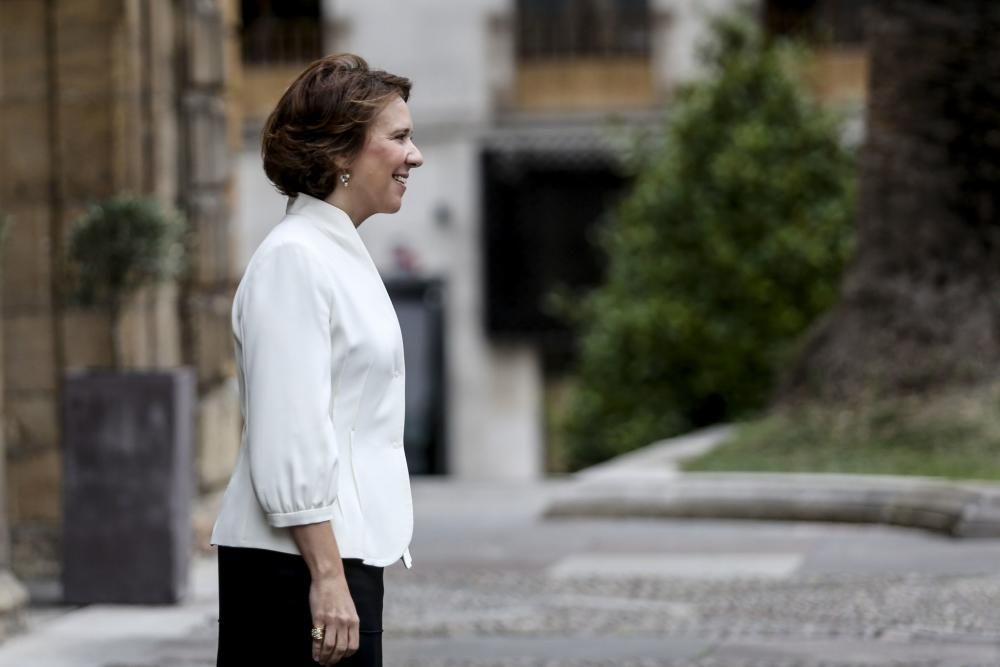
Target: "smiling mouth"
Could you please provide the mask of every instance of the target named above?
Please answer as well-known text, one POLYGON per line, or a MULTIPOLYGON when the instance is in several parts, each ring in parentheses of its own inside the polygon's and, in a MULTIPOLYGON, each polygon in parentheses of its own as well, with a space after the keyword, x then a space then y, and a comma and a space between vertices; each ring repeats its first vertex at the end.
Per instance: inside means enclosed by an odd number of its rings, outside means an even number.
POLYGON ((406 185, 407 176, 399 175, 394 174, 392 177, 397 183, 399 183, 405 187, 406 185))

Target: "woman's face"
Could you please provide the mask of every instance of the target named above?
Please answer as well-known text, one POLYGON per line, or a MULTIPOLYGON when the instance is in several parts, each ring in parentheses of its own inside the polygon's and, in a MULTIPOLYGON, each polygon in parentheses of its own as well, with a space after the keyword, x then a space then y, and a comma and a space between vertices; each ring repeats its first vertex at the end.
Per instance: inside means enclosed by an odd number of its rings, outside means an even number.
POLYGON ((422 154, 413 142, 413 132, 411 116, 406 102, 398 96, 392 99, 376 117, 370 127, 365 146, 355 159, 350 169, 351 176, 348 187, 343 194, 349 196, 353 207, 364 217, 377 213, 394 213, 400 209, 409 171, 423 164, 422 154))

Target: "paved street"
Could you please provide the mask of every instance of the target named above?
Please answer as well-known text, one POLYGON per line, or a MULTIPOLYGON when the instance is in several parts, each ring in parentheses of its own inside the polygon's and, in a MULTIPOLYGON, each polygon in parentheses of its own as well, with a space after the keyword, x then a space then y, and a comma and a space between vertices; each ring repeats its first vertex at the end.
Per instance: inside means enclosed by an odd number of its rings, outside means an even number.
MULTIPOLYGON (((938 666, 963 667, 1000 665, 1000 540, 956 540, 925 532, 890 527, 725 521, 577 519, 544 522, 538 516, 550 497, 565 490, 565 484, 477 484, 419 480, 413 488, 419 523, 413 546, 414 570, 394 567, 387 572, 386 664, 395 667, 572 667, 607 665, 630 667, 938 666)), ((203 558, 196 566, 194 596, 182 607, 161 609, 102 607, 36 616, 37 630, 0 647, 0 666, 99 667, 205 666, 214 664, 214 562, 203 558)))

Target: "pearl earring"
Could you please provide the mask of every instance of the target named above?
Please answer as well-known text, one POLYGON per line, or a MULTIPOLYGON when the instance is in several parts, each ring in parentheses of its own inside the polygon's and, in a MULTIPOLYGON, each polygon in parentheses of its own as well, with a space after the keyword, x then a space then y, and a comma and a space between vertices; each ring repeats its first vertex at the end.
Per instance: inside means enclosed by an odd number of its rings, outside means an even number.
POLYGON ((349 186, 349 183, 351 178, 351 174, 346 172, 341 174, 339 178, 341 182, 345 188, 349 186))

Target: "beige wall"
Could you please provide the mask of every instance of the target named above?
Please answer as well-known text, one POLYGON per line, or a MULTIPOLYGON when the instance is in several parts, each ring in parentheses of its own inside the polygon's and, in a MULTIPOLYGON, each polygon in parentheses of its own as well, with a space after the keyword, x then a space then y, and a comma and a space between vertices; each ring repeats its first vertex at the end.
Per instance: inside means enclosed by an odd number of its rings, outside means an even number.
POLYGON ((866 49, 844 47, 842 48, 820 48, 814 53, 810 68, 806 72, 808 84, 816 95, 824 102, 835 105, 850 105, 856 107, 862 107, 866 99, 869 62, 866 49))
POLYGON ((617 110, 633 108, 646 109, 656 102, 652 61, 648 58, 635 57, 631 58, 582 58, 520 63, 516 69, 516 103, 519 110, 526 111, 551 110, 617 110))

